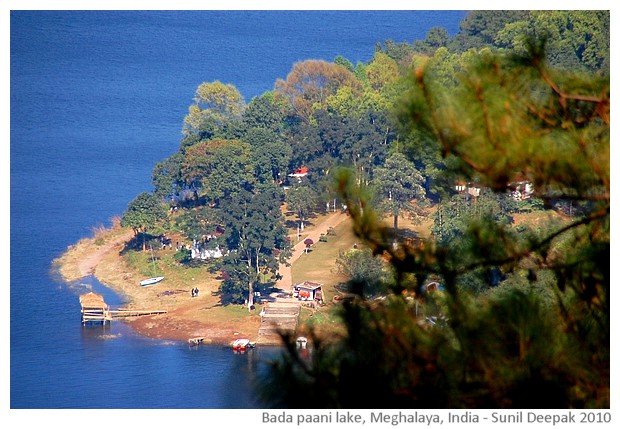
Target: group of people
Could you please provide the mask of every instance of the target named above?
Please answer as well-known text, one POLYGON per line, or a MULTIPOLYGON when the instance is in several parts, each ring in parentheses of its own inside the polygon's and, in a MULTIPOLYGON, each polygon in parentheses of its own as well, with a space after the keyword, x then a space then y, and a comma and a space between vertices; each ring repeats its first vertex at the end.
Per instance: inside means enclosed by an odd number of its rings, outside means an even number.
POLYGON ((197 287, 196 288, 192 288, 191 292, 192 296, 193 297, 194 297, 198 296, 199 290, 197 287))

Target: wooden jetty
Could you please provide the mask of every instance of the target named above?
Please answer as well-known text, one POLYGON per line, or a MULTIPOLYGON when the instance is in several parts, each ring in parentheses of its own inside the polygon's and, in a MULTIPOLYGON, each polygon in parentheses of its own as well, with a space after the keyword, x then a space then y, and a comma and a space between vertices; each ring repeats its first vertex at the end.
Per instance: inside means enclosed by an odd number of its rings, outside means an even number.
POLYGON ((113 318, 142 316, 146 315, 163 314, 167 312, 163 310, 133 310, 125 309, 111 310, 109 306, 105 302, 102 296, 93 292, 89 292, 80 296, 80 300, 82 319, 82 324, 91 323, 99 323, 103 324, 112 322, 113 318))

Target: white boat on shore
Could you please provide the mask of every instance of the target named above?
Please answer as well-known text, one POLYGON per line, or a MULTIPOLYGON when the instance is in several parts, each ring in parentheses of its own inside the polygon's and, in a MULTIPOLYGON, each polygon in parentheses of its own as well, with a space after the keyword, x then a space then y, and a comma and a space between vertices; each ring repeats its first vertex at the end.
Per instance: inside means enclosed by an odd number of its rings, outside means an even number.
POLYGON ((153 277, 151 278, 150 278, 140 281, 140 286, 149 286, 157 283, 163 280, 165 278, 163 277, 153 277))
POLYGON ((232 345, 233 351, 238 352, 242 352, 249 348, 254 348, 255 344, 254 342, 250 342, 249 339, 241 338, 243 339, 236 339, 233 343, 232 345))

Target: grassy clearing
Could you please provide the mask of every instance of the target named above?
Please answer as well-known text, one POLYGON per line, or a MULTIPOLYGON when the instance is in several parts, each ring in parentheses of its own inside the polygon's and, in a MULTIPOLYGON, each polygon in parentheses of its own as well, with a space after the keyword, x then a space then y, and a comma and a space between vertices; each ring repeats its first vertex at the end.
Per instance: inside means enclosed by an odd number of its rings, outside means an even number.
MULTIPOLYGON (((336 235, 327 237, 328 241, 315 243, 310 253, 302 255, 292 268, 293 284, 307 280, 325 284, 324 289, 328 290, 328 299, 334 296, 333 286, 347 279, 337 274, 335 262, 341 251, 349 251, 356 243, 360 249, 364 246, 353 233, 351 220, 347 219, 335 229, 336 235)), ((399 224, 399 229, 407 229, 421 237, 429 237, 433 219, 429 217, 420 223, 415 223, 403 216, 399 224)), ((391 218, 385 217, 386 224, 391 225, 391 218)))
POLYGON ((228 305, 224 306, 219 303, 214 302, 211 306, 207 305, 202 309, 201 320, 204 322, 214 324, 219 323, 224 320, 228 324, 241 327, 253 322, 257 324, 256 332, 257 331, 261 320, 259 313, 262 309, 262 305, 256 305, 256 310, 250 313, 245 305, 228 305))
MULTIPOLYGON (((427 214, 425 218, 415 221, 409 216, 403 216, 399 217, 398 226, 400 230, 407 230, 416 236, 425 239, 430 237, 431 231, 434 221, 434 214, 437 208, 434 206, 426 210, 427 214)), ((384 221, 389 227, 393 226, 393 218, 389 216, 385 216, 384 221)))
POLYGON ((340 307, 333 305, 327 305, 314 310, 303 306, 300 315, 300 334, 308 335, 312 332, 321 337, 329 337, 342 332, 341 320, 338 312, 340 307))
MULTIPOLYGON (((314 244, 310 253, 302 255, 292 266, 293 284, 307 280, 322 283, 326 305, 313 310, 304 306, 300 315, 301 331, 308 333, 312 328, 316 333, 330 336, 341 332, 342 328, 338 314, 339 305, 332 303, 333 297, 339 293, 335 287, 340 283, 344 282, 348 279, 336 272, 336 260, 341 252, 351 250, 356 243, 359 248, 363 248, 363 243, 353 234, 351 220, 348 219, 335 228, 336 236, 327 236, 328 242, 318 242, 314 244)), ((403 216, 399 223, 399 228, 408 230, 417 236, 425 238, 429 236, 433 221, 432 218, 426 218, 420 223, 415 223, 403 216)), ((391 226, 393 220, 389 217, 385 217, 386 225, 391 226)))
POLYGON ((181 289, 195 286, 199 286, 201 291, 205 293, 215 292, 219 289, 220 281, 216 279, 216 275, 209 272, 207 263, 191 266, 181 265, 175 261, 174 256, 176 252, 172 250, 158 250, 153 253, 154 258, 154 262, 150 251, 129 251, 124 254, 124 259, 126 263, 135 274, 141 278, 145 278, 157 276, 165 276, 167 287, 173 289, 181 289))
POLYGON ((330 304, 313 310, 303 307, 298 319, 299 321, 297 329, 298 334, 308 336, 312 333, 321 338, 326 338, 331 337, 335 334, 342 332, 343 327, 340 318, 337 314, 338 309, 341 308, 333 304, 330 304))
POLYGON ((347 219, 335 228, 336 236, 327 236, 328 242, 318 242, 314 244, 310 252, 301 256, 292 266, 293 284, 305 281, 312 281, 322 283, 326 302, 330 301, 336 292, 334 286, 347 279, 342 276, 337 274, 335 262, 340 252, 350 250, 358 240, 354 235, 352 231, 351 221, 347 219))
MULTIPOLYGON (((323 212, 312 214, 304 223, 304 231, 300 231, 301 236, 301 240, 305 239, 308 234, 312 231, 326 219, 334 213, 330 211, 327 213, 323 212)), ((285 203, 283 206, 282 211, 287 229, 288 236, 295 236, 297 233, 297 228, 299 224, 299 221, 295 213, 288 211, 285 203)))
POLYGON ((522 213, 516 213, 511 215, 514 221, 515 225, 519 225, 524 224, 536 229, 555 221, 569 221, 568 217, 553 210, 541 210, 522 213))
POLYGON ((162 275, 162 271, 159 267, 157 263, 152 263, 150 257, 151 255, 147 252, 142 252, 130 250, 124 253, 124 258, 129 267, 140 277, 150 277, 162 275))

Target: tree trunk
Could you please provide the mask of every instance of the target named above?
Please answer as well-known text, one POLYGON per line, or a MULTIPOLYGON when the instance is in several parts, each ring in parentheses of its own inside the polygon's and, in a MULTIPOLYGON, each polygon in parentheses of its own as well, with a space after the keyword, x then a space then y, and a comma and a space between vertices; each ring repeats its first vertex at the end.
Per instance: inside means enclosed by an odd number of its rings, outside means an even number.
POLYGON ((399 215, 398 214, 394 214, 393 217, 393 223, 394 233, 393 231, 394 236, 392 245, 394 249, 396 249, 398 244, 397 241, 398 222, 398 219, 399 215))
POLYGON ((254 290, 253 292, 254 281, 251 273, 252 269, 252 264, 251 257, 248 257, 248 262, 249 286, 248 307, 248 311, 251 311, 251 309, 254 304, 254 290))
POLYGON ((258 249, 256 255, 256 267, 257 277, 258 277, 260 272, 259 267, 259 255, 260 249, 258 249))

